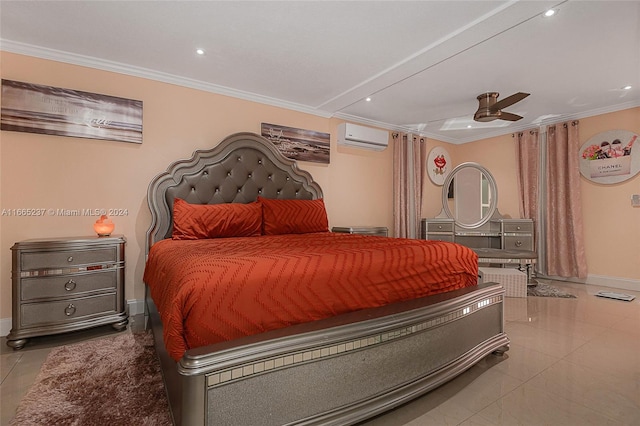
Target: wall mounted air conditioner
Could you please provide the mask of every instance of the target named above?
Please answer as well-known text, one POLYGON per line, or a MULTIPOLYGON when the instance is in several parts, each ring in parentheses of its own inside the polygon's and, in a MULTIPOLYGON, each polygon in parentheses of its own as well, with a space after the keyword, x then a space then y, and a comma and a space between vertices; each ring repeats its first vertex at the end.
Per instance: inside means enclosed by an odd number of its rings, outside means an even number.
POLYGON ((388 146, 389 136, 388 131, 380 130, 371 128, 349 123, 341 123, 338 127, 338 145, 360 148, 379 151, 383 150, 388 146))

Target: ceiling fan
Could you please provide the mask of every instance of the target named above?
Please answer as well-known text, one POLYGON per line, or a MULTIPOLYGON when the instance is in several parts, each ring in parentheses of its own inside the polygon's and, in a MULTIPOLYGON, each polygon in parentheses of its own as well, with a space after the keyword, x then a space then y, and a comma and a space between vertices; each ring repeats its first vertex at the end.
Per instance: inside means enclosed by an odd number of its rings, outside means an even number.
POLYGON ((498 101, 499 92, 490 92, 479 95, 477 98, 479 102, 479 107, 474 116, 474 121, 485 122, 489 122, 498 119, 509 121, 516 121, 522 119, 523 117, 515 114, 503 111, 501 110, 522 100, 531 94, 519 92, 498 101))

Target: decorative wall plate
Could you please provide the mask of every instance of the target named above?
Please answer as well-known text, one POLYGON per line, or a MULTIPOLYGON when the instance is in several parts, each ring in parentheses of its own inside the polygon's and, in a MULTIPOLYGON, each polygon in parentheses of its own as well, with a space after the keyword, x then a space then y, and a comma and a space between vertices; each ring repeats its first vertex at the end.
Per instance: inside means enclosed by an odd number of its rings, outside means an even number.
POLYGON ((580 172, 585 178, 597 183, 606 184, 613 184, 625 181, 633 177, 640 172, 640 141, 638 141, 638 135, 630 131, 622 130, 611 130, 597 134, 584 143, 580 149, 580 172))
POLYGON ((453 167, 450 156, 446 149, 442 147, 434 147, 429 153, 426 166, 429 177, 434 184, 442 186, 448 174, 453 167))

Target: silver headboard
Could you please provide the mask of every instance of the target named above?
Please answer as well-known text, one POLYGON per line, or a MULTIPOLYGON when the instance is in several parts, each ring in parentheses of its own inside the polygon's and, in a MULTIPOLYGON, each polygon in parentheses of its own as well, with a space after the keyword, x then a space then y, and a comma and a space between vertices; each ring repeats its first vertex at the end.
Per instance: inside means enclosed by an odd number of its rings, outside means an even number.
POLYGON ((258 196, 276 199, 312 199, 323 198, 322 190, 309 173, 298 168, 296 162, 283 156, 268 139, 253 133, 244 132, 230 135, 214 148, 207 150, 196 150, 190 159, 179 160, 171 164, 166 171, 156 176, 149 184, 147 196, 152 218, 151 224, 147 232, 147 241, 146 254, 155 242, 171 237, 173 225, 172 215, 174 198, 180 198, 192 204, 246 203, 256 201, 258 196))

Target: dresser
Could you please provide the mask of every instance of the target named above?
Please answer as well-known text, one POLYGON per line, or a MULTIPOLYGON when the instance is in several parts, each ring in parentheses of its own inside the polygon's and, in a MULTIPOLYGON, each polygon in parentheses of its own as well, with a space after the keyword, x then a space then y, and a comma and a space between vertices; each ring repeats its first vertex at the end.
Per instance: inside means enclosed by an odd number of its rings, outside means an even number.
POLYGON ((534 222, 530 219, 513 219, 501 214, 497 209, 498 191, 496 182, 489 170, 477 163, 467 162, 458 165, 451 170, 444 181, 441 194, 442 200, 442 210, 436 218, 421 219, 421 239, 450 241, 472 248, 478 256, 478 263, 484 267, 491 267, 495 264, 502 267, 515 266, 520 270, 527 272, 528 282, 533 283, 534 267, 537 261, 537 255, 534 243, 534 222))
POLYGON ((422 219, 421 226, 421 238, 425 239, 455 242, 473 248, 504 250, 513 250, 532 251, 534 246, 533 237, 533 223, 531 219, 510 219, 502 218, 490 220, 486 226, 476 229, 468 229, 457 226, 453 219, 441 218, 422 219))
POLYGON ((532 219, 515 219, 496 217, 479 227, 469 229, 457 225, 453 219, 443 218, 421 219, 421 238, 430 240, 451 241, 472 248, 478 255, 480 265, 489 265, 496 264, 504 266, 513 265, 526 272, 528 281, 532 282, 533 272, 533 266, 537 260, 537 255, 534 249, 534 228, 532 219))
POLYGON ((20 350, 31 337, 69 332, 107 324, 111 324, 115 330, 124 330, 128 322, 128 311, 124 297, 125 251, 126 239, 122 236, 84 237, 26 240, 13 244, 12 251, 12 328, 7 338, 7 345, 20 350))

